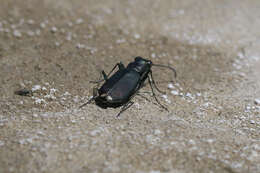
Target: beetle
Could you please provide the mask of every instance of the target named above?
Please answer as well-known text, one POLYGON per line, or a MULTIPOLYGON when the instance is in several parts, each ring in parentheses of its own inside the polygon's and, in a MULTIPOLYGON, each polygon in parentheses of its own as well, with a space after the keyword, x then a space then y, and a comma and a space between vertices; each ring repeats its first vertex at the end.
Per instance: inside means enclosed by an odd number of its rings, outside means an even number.
POLYGON ((155 95, 153 87, 160 93, 165 93, 159 90, 154 81, 151 68, 154 66, 168 68, 173 71, 176 79, 177 74, 175 69, 169 66, 159 64, 155 64, 151 61, 138 56, 134 61, 129 63, 126 68, 122 62, 120 62, 115 65, 111 71, 107 74, 102 70, 103 79, 96 81, 91 81, 92 83, 96 83, 98 84, 104 81, 103 85, 99 89, 94 87, 93 91, 93 95, 90 100, 79 107, 80 108, 94 101, 100 107, 105 109, 109 107, 113 108, 122 107, 120 111, 117 115, 118 118, 122 112, 123 112, 133 105, 132 99, 144 85, 144 82, 148 79, 151 89, 153 96, 158 104, 163 108, 167 110, 167 108, 162 105, 159 101, 155 95), (110 77, 112 73, 116 68, 117 66, 118 70, 110 77))

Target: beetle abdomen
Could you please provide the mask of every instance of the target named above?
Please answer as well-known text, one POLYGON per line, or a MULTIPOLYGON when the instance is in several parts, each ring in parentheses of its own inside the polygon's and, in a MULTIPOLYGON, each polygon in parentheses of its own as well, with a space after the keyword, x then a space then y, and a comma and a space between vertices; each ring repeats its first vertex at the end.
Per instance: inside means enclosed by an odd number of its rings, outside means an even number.
POLYGON ((118 71, 109 78, 102 86, 99 90, 99 95, 101 95, 105 93, 108 93, 115 84, 123 77, 126 72, 126 70, 121 70, 123 71, 118 71))
POLYGON ((140 74, 133 70, 131 70, 126 73, 122 77, 111 89, 108 93, 109 97, 110 95, 112 99, 109 101, 114 103, 119 102, 127 102, 130 97, 135 93, 136 89, 139 84, 138 82, 140 79, 140 74))

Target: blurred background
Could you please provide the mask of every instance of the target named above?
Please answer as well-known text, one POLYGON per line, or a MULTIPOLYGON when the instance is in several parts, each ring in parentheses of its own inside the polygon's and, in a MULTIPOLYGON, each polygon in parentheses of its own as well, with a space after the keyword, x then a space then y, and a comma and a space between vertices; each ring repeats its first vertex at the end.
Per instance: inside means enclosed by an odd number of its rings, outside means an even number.
MULTIPOLYGON (((147 173, 174 172, 259 172, 260 153, 260 86, 259 40, 260 36, 260 0, 220 0, 216 1, 206 0, 140 0, 102 0, 98 1, 90 0, 41 0, 7 1, 1 0, 0 11, 0 172, 130 172, 147 173), (120 61, 126 65, 138 55, 151 60, 155 63, 170 65, 177 70, 178 76, 175 80, 169 71, 154 68, 153 72, 156 82, 161 89, 166 91, 166 95, 156 94, 163 104, 169 108, 169 112, 162 110, 148 93, 143 93, 146 98, 134 97, 135 104, 118 119, 114 117, 120 109, 102 109, 93 104, 79 110, 78 106, 87 101, 92 94, 93 85, 89 81, 99 79, 101 70, 109 72, 116 63, 120 61), (24 88, 33 91, 33 96, 25 97, 15 95, 14 91, 24 88)), ((141 91, 150 91, 148 86, 141 91)))

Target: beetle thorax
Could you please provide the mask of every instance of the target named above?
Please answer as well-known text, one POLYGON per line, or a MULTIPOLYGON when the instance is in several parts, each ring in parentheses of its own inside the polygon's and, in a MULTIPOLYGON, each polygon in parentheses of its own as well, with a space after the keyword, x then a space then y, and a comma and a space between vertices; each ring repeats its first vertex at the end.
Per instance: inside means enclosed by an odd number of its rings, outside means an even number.
POLYGON ((134 70, 140 74, 142 74, 150 71, 152 63, 151 61, 144 59, 140 57, 136 57, 134 62, 130 63, 127 67, 129 69, 130 69, 134 70))

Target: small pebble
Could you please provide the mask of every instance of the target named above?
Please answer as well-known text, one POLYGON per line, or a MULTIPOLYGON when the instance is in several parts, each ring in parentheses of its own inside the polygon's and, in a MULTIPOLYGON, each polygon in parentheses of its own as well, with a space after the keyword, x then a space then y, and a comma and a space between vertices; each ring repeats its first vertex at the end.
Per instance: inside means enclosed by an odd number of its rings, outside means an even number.
POLYGON ((154 135, 160 135, 162 132, 158 129, 157 128, 154 132, 154 135))
POLYGON ((38 28, 35 32, 38 37, 41 33, 41 32, 38 28))
POLYGON ((64 28, 61 28, 60 31, 61 33, 65 33, 66 32, 64 28))
POLYGON ((73 157, 70 153, 68 156, 68 160, 72 160, 73 158, 73 157))
POLYGON ((175 95, 179 95, 179 92, 175 90, 173 90, 172 89, 171 94, 175 95))
POLYGON ((78 43, 76 46, 76 48, 80 49, 85 48, 85 45, 83 44, 78 43))
MULTIPOLYGON (((11 26, 12 29, 15 29, 17 26, 13 24, 11 26)), ((1 24, 0 26, 1 28, 1 24)))
POLYGON ((192 97, 191 93, 186 93, 186 97, 192 97))
POLYGON ((55 42, 55 46, 59 47, 60 45, 60 43, 59 42, 55 42))
POLYGON ((173 89, 174 87, 175 86, 171 83, 169 83, 168 86, 169 89, 173 89))
POLYGON ((70 33, 68 33, 66 37, 67 42, 68 41, 71 41, 72 39, 72 34, 70 33))
POLYGON ((7 28, 5 28, 4 31, 5 33, 9 33, 11 31, 7 28))
POLYGON ((63 95, 66 96, 72 95, 70 93, 66 91, 63 95))
POLYGON ((73 26, 73 23, 72 22, 68 22, 68 26, 71 27, 73 26))
POLYGON ((255 121, 254 120, 250 120, 250 124, 255 124, 255 121))
POLYGON ((50 91, 50 93, 54 93, 59 90, 56 89, 54 88, 51 88, 50 91))
POLYGON ((20 19, 18 25, 23 25, 24 23, 24 19, 22 19, 24 18, 20 19))
POLYGON ((18 38, 20 38, 22 35, 20 31, 18 30, 14 30, 13 35, 18 38))
POLYGON ((36 104, 41 104, 47 102, 43 99, 37 98, 35 101, 36 104))
POLYGON ((260 105, 260 99, 255 99, 254 102, 256 105, 260 105))
POLYGON ((45 23, 41 23, 40 26, 42 29, 46 27, 46 24, 45 23))
POLYGON ((196 93, 196 94, 199 98, 201 95, 201 93, 196 93))
POLYGON ((0 141, 0 148, 2 145, 3 147, 5 143, 2 141, 0 141))
POLYGON ((35 23, 34 20, 31 19, 26 22, 31 25, 35 23))
POLYGON ((94 130, 90 132, 90 135, 93 137, 97 136, 100 132, 99 130, 94 130))
POLYGON ((116 40, 117 45, 118 44, 126 42, 127 41, 123 38, 121 39, 116 40))
POLYGON ((83 23, 83 19, 81 18, 80 18, 76 20, 76 24, 80 24, 83 23))
POLYGON ((55 33, 55 31, 56 33, 58 29, 56 27, 52 27, 51 30, 51 32, 55 33))
POLYGON ((167 95, 162 95, 162 98, 167 99, 167 95))
POLYGON ((211 143, 215 142, 215 139, 207 139, 206 142, 211 143))
POLYGON ((28 31, 27 34, 29 36, 34 36, 36 34, 32 31, 28 31))
POLYGON ((137 39, 141 38, 140 37, 140 34, 134 34, 134 38, 137 39))
POLYGON ((41 89, 41 86, 39 85, 34 85, 32 89, 33 92, 41 89))

